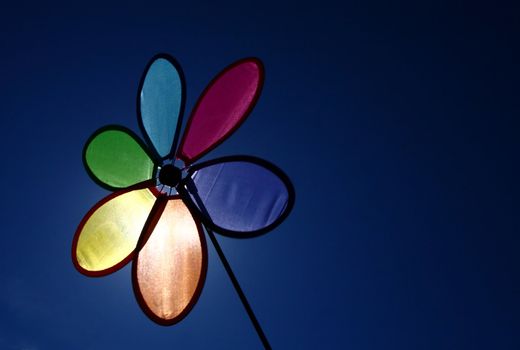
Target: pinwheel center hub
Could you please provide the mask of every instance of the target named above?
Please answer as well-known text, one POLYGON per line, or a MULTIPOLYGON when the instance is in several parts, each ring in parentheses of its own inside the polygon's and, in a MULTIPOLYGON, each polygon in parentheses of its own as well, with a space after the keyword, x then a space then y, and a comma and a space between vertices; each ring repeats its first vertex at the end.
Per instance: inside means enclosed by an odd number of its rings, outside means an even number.
POLYGON ((182 173, 180 169, 170 164, 167 164, 162 167, 159 172, 159 181, 163 184, 172 187, 176 187, 182 178, 182 173))

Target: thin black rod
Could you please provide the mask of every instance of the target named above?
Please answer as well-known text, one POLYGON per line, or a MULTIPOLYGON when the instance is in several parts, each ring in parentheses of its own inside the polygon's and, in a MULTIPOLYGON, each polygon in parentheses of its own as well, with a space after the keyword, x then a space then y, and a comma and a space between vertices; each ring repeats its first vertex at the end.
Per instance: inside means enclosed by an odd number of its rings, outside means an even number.
POLYGON ((265 334, 262 329, 237 279, 215 236, 213 232, 205 226, 207 233, 210 238, 225 269, 250 319, 265 349, 272 349, 265 334))

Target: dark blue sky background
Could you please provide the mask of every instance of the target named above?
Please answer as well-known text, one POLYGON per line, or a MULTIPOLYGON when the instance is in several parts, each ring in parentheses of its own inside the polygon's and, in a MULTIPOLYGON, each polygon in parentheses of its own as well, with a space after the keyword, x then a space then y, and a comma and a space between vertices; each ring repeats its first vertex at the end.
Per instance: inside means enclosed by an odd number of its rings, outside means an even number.
POLYGON ((138 82, 146 63, 156 52, 169 52, 181 62, 187 79, 187 112, 208 81, 226 65, 245 56, 259 56, 266 65, 266 82, 260 101, 243 127, 205 159, 234 154, 251 154, 270 160, 289 173, 297 190, 296 206, 287 221, 270 234, 249 241, 218 237, 274 349, 520 349, 519 193, 519 11, 515 5, 453 1, 369 2, 261 2, 232 4, 219 1, 203 3, 169 1, 164 3, 116 4, 43 4, 3 5, 0 16, 0 105, 3 195, 1 200, 0 309, 0 350, 73 349, 255 349, 261 345, 212 247, 207 280, 198 304, 182 323, 166 328, 153 324, 140 310, 133 296, 129 267, 100 280, 82 276, 72 267, 70 248, 75 229, 86 211, 108 193, 89 179, 80 160, 83 144, 93 131, 106 124, 122 124, 138 132, 135 109, 138 82))

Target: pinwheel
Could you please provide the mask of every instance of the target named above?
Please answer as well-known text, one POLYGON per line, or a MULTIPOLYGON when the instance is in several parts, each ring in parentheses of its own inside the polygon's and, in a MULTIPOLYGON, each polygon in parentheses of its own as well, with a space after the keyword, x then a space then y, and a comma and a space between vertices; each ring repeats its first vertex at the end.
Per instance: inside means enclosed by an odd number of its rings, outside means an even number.
POLYGON ((184 318, 196 303, 204 284, 207 267, 207 249, 203 226, 211 240, 265 346, 269 345, 223 253, 213 232, 236 238, 248 238, 267 233, 283 221, 292 209, 295 195, 291 181, 279 168, 260 158, 249 156, 231 156, 200 162, 196 162, 230 136, 248 116, 257 101, 263 84, 264 72, 262 63, 256 58, 242 59, 227 67, 211 81, 195 105, 186 125, 184 133, 177 148, 185 102, 185 80, 179 64, 169 55, 161 54, 152 58, 146 68, 139 84, 137 102, 138 123, 144 138, 144 142, 130 130, 121 126, 107 126, 96 131, 86 143, 83 154, 84 165, 91 178, 100 185, 114 192, 100 201, 84 216, 73 238, 72 255, 74 266, 84 275, 96 277, 113 273, 132 261, 132 280, 138 304, 149 318, 161 325, 172 325, 184 318))

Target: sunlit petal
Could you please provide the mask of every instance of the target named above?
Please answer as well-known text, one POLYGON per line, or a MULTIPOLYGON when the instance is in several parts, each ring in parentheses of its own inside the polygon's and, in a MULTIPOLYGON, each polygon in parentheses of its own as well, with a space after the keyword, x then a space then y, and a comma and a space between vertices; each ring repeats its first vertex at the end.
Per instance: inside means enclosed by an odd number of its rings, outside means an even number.
POLYGON ((99 276, 109 274, 124 266, 130 259, 156 198, 148 189, 137 189, 139 190, 117 192, 105 198, 95 205, 86 215, 80 224, 75 234, 72 250, 74 264, 81 273, 91 276, 99 276))
POLYGON ((135 293, 140 305, 148 316, 157 323, 164 324, 173 324, 185 317, 197 300, 204 282, 207 265, 207 252, 204 238, 200 226, 196 224, 190 212, 181 200, 177 198, 168 201, 161 216, 145 244, 139 252, 133 263, 133 280, 135 293))

